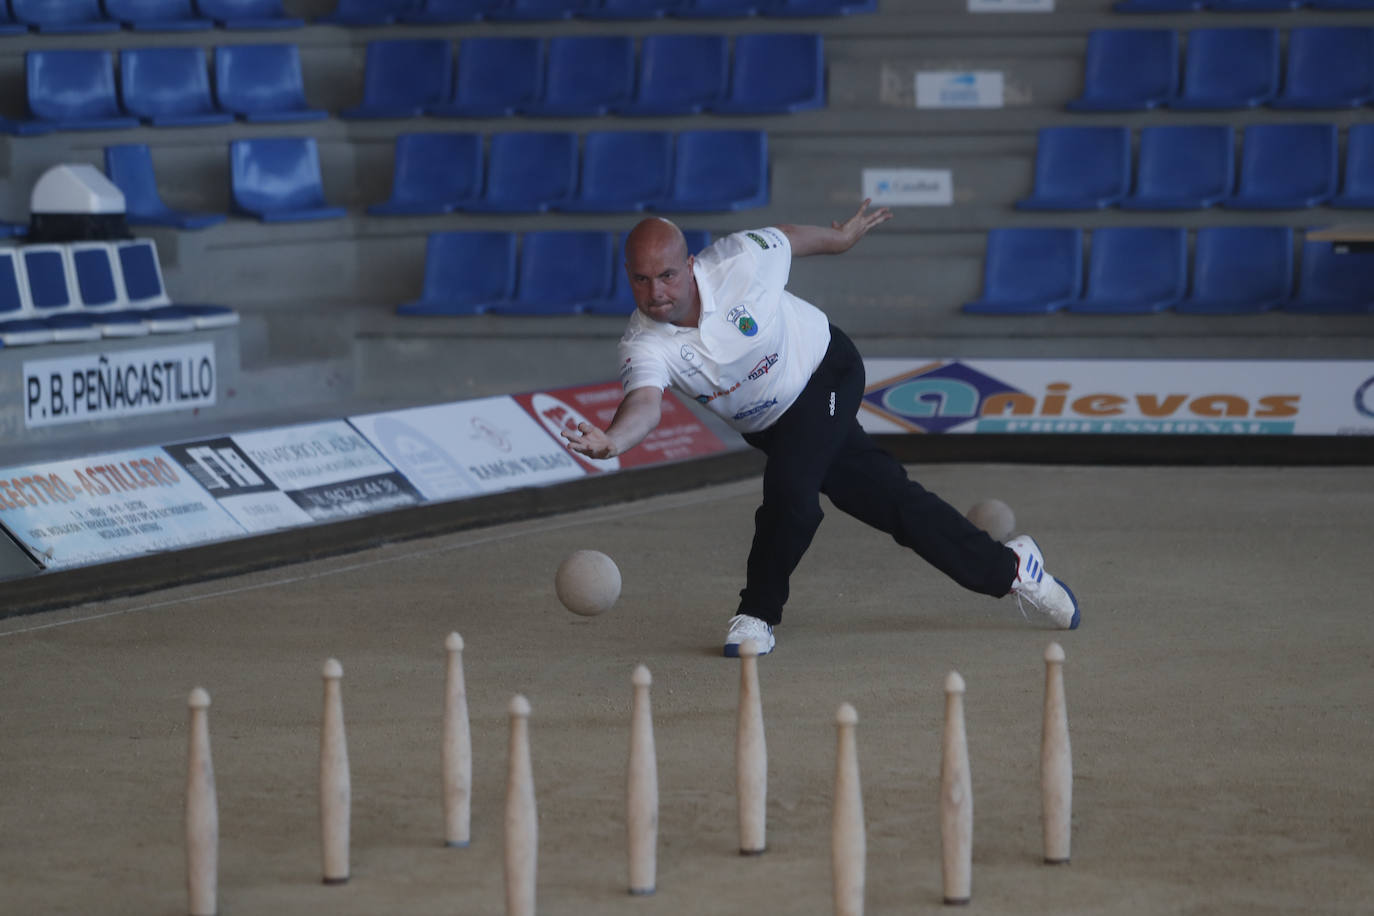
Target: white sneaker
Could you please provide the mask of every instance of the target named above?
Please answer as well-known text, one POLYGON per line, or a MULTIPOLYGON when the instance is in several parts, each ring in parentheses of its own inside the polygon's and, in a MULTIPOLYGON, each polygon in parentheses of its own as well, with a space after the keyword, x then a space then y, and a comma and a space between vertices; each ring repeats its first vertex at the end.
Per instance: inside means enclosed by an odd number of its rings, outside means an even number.
POLYGON ((745 641, 755 640, 760 647, 759 655, 769 654, 775 646, 773 628, 762 619, 748 615, 740 614, 731 618, 724 648, 724 657, 738 657, 740 647, 745 641))
POLYGON ((1007 542, 1006 546, 1014 551, 1018 557, 1017 577, 1011 588, 1024 615, 1024 607, 1020 604, 1023 598, 1061 629, 1076 629, 1080 624, 1080 615, 1078 603, 1072 592, 1065 584, 1045 571, 1043 557, 1038 546, 1030 536, 1021 535, 1007 542))

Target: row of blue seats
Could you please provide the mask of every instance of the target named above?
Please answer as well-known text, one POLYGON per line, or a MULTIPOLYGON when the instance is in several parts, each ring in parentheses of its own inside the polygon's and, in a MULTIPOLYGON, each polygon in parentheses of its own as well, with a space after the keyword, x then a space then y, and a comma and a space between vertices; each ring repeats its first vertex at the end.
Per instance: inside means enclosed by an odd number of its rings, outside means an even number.
MULTIPOLYGON (((825 105, 824 54, 820 36, 812 34, 757 34, 737 37, 732 56, 725 35, 648 36, 637 64, 633 37, 625 36, 466 39, 463 43, 455 82, 451 43, 430 39, 372 42, 368 44, 362 104, 339 113, 345 118, 400 118, 427 114, 452 117, 563 116, 694 114, 704 110, 725 114, 789 113, 825 105)), ((295 45, 228 45, 215 50, 213 87, 205 50, 196 46, 122 50, 117 81, 114 53, 106 50, 37 50, 26 55, 26 91, 32 120, 0 123, 0 129, 24 135, 71 129, 117 129, 137 126, 142 121, 155 126, 185 126, 227 123, 238 117, 250 122, 312 120, 329 116, 306 102, 299 52, 295 45)))
POLYGON ((564 117, 695 114, 705 110, 720 114, 783 114, 825 106, 825 64, 822 37, 813 33, 760 33, 737 36, 732 53, 725 35, 663 35, 646 37, 637 62, 633 36, 559 36, 546 41, 536 38, 467 39, 461 43, 455 75, 451 43, 438 39, 374 41, 367 44, 362 105, 339 112, 345 118, 397 118, 423 115, 476 117, 520 115, 564 117))
MULTIPOLYGON (((827 17, 875 11, 877 0, 340 0, 334 11, 314 21, 347 26, 379 26, 400 22, 418 24, 487 21, 549 21, 576 17, 592 19, 655 19, 670 15, 686 18, 732 18, 759 15, 783 17, 827 17)), ((214 28, 245 29, 300 28, 306 20, 288 15, 281 0, 0 0, 0 35, 24 33, 31 29, 46 33, 108 32, 124 27, 144 31, 190 31, 214 28)))
MULTIPOLYGON (((670 212, 736 211, 764 206, 770 201, 767 136, 758 131, 627 132, 587 133, 580 153, 578 135, 571 132, 494 133, 484 154, 484 136, 475 133, 407 134, 397 138, 391 198, 367 209, 373 215, 441 214, 460 210, 468 212, 633 212, 649 209, 670 212)), ((259 138, 230 143, 232 197, 236 210, 272 222, 342 218, 347 210, 326 202, 315 138, 259 138)), ((160 197, 148 146, 136 144, 105 148, 106 173, 125 195, 128 222, 200 229, 223 221, 225 215, 171 210, 160 197)))
POLYGON ((1182 210, 1215 206, 1255 210, 1299 209, 1320 206, 1374 210, 1374 123, 1352 125, 1347 132, 1343 185, 1341 181, 1338 127, 1333 124, 1252 125, 1244 128, 1238 182, 1236 178, 1235 129, 1225 125, 1143 127, 1132 181, 1131 129, 1124 127, 1058 127, 1038 131, 1033 194, 1015 205, 1026 210, 1091 210, 1114 206, 1138 210, 1182 210))
POLYGON ((125 241, 32 245, 0 248, 0 345, 13 346, 96 340, 105 337, 129 337, 226 327, 238 324, 238 313, 224 306, 173 304, 166 293, 155 244, 150 238, 125 241))
POLYGON ((1250 13, 1287 12, 1305 9, 1330 11, 1374 10, 1374 0, 1120 0, 1112 6, 1115 12, 1136 13, 1170 13, 1203 11, 1250 13))
POLYGON ((1191 314, 1253 314, 1276 309, 1307 314, 1349 314, 1374 312, 1374 255, 1337 253, 1331 242, 1304 241, 1299 283, 1294 291, 1294 233, 1290 227, 1208 227, 1197 230, 1190 273, 1187 231, 1181 228, 1129 227, 1099 228, 1092 233, 1086 284, 1083 273, 1084 231, 1076 228, 1002 228, 988 232, 982 298, 962 306, 966 313, 989 315, 1027 315, 1059 312, 1108 315, 1148 314, 1168 310, 1191 314))
POLYGON ((248 29, 301 27, 305 21, 287 16, 280 0, 194 0, 151 0, 88 0, 0 0, 0 35, 21 34, 31 29, 45 33, 86 33, 115 31, 121 27, 165 31, 205 29, 215 26, 248 29))
MULTIPOLYGON (((397 306, 397 314, 415 316, 499 314, 512 315, 631 314, 636 305, 624 266, 623 239, 618 243, 613 233, 594 231, 534 231, 517 238, 516 233, 455 231, 430 234, 427 241, 423 291, 420 299, 397 306)), ((709 232, 686 230, 689 251, 695 255, 710 242, 709 232)))
POLYGON ((1181 109, 1240 109, 1261 106, 1296 109, 1335 109, 1359 107, 1374 101, 1374 27, 1311 27, 1292 29, 1288 34, 1286 61, 1281 67, 1280 37, 1277 28, 1214 28, 1189 30, 1181 83, 1179 35, 1171 29, 1112 29, 1091 31, 1086 46, 1083 95, 1066 104, 1071 111, 1126 111, 1165 107, 1181 109))

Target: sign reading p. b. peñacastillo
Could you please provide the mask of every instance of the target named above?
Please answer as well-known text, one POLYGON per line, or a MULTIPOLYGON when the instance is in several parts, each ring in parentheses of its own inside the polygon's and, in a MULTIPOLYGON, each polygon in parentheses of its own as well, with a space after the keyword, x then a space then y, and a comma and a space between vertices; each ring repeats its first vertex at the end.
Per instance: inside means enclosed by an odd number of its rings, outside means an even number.
POLYGON ((152 348, 98 352, 23 362, 24 419, 27 428, 123 417, 210 406, 216 403, 217 373, 213 342, 199 342, 152 348))

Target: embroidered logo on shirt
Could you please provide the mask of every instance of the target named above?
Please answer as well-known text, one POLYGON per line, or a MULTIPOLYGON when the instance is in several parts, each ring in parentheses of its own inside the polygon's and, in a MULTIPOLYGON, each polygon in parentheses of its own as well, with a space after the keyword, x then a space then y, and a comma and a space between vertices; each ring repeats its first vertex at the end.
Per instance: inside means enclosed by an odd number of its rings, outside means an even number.
POLYGON ((764 238, 755 232, 745 232, 746 237, 752 240, 765 250, 768 250, 770 246, 764 238))
POLYGON ((683 360, 690 363, 696 358, 696 353, 692 348, 684 344, 680 349, 680 355, 683 360))
POLYGON ((759 402, 749 406, 733 415, 732 419, 737 420, 741 420, 762 412, 774 406, 778 403, 777 399, 771 399, 765 401, 759 402))
POLYGON ((749 337, 755 336, 758 330, 758 326, 743 304, 731 309, 727 314, 727 320, 736 327, 744 336, 749 337))
POLYGON ((777 363, 779 358, 777 353, 775 353, 762 358, 746 378, 751 381, 756 380, 767 374, 771 367, 777 363))

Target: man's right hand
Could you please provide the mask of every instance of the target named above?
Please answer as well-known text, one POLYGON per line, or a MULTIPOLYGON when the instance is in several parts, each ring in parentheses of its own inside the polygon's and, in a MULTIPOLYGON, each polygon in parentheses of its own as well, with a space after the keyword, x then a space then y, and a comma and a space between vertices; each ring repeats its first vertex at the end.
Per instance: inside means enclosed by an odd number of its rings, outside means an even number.
POLYGON ((577 430, 562 429, 561 433, 568 441, 568 446, 571 450, 594 459, 604 459, 614 457, 619 453, 614 443, 605 431, 585 421, 578 424, 577 430))

